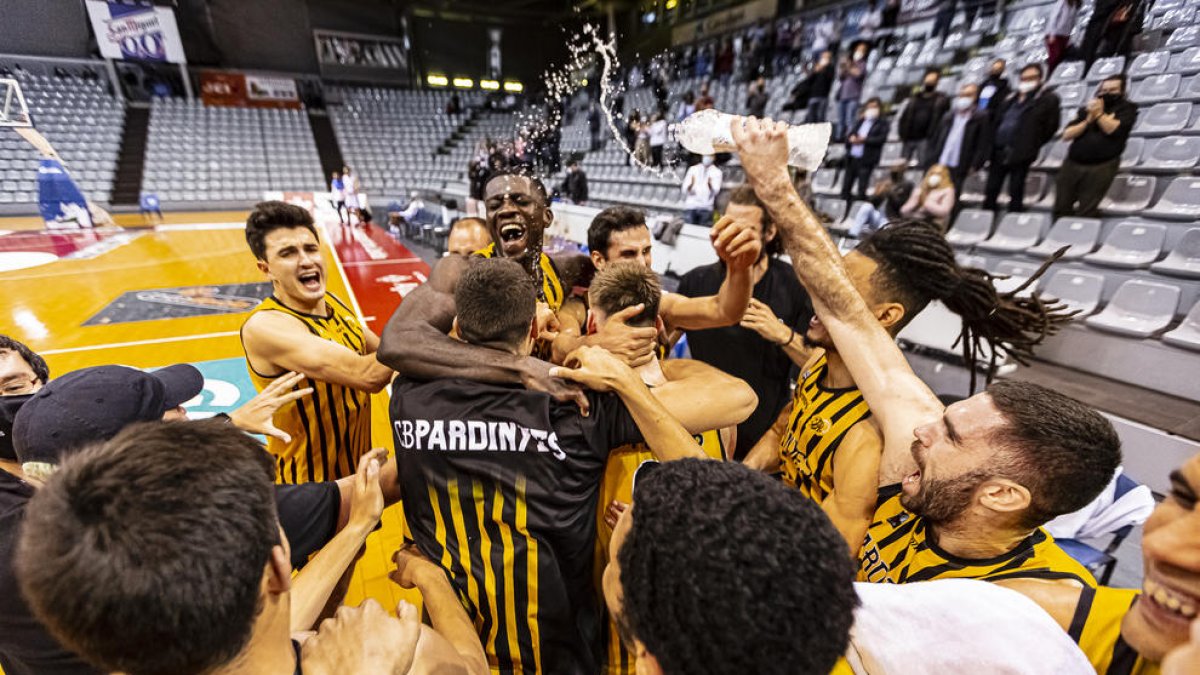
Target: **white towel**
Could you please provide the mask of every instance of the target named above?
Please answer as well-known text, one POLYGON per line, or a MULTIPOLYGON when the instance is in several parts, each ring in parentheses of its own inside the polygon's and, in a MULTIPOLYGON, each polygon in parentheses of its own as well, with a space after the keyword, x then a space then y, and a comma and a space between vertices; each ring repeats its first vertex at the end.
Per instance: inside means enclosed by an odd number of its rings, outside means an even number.
POLYGON ((857 613, 846 658, 857 675, 943 675, 949 673, 970 673, 974 675, 1014 675, 1054 673, 1058 675, 1095 675, 1087 659, 1061 627, 1034 602, 1018 592, 988 582, 966 579, 950 579, 897 585, 855 583, 862 604, 857 613))

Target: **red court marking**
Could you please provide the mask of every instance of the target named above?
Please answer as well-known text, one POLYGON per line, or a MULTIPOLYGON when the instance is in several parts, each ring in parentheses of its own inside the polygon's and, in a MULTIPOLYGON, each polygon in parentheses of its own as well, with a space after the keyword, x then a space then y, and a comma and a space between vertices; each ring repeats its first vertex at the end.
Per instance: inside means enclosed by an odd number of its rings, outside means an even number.
POLYGON ((0 251, 32 251, 50 253, 64 257, 117 235, 128 234, 121 231, 110 231, 80 230, 65 232, 33 231, 19 231, 0 236, 0 251))
POLYGON ((342 264, 345 277, 360 306, 369 328, 380 335, 385 325, 406 294, 428 278, 431 268, 417 256, 378 227, 359 228, 326 223, 325 229, 336 254, 342 264))

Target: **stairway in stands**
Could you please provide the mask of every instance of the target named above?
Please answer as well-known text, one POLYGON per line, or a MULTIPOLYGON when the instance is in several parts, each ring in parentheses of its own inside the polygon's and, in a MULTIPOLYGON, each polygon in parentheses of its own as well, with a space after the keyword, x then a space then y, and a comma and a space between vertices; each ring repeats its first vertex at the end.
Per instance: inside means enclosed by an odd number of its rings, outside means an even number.
POLYGON ((327 113, 323 110, 309 110, 309 116, 310 124, 324 174, 324 180, 328 181, 333 171, 340 171, 345 164, 343 157, 333 126, 327 113))
POLYGON ((142 183, 150 115, 150 108, 143 104, 131 103, 126 110, 125 121, 121 146, 113 188, 111 202, 115 205, 138 205, 142 183))

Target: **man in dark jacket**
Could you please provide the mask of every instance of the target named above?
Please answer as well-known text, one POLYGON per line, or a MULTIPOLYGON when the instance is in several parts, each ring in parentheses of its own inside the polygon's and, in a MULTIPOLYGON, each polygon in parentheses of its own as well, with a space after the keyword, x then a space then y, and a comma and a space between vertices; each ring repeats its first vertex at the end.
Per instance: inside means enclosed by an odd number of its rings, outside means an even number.
POLYGON ((843 199, 850 200, 853 183, 857 183, 856 199, 865 201, 872 172, 878 166, 889 131, 889 122, 882 114, 882 103, 878 97, 871 97, 865 104, 857 120, 847 132, 846 174, 842 190, 843 199))
POLYGON ((952 101, 952 109, 944 114, 932 141, 931 162, 948 166, 957 195, 961 195, 962 187, 968 175, 980 170, 991 156, 992 129, 990 119, 986 112, 978 108, 979 87, 974 84, 964 84, 959 89, 958 96, 952 101))
POLYGON ((1043 145, 1051 140, 1058 128, 1060 120, 1060 99, 1051 89, 1043 86, 1043 70, 1041 64, 1029 64, 1022 68, 1017 90, 1001 103, 992 121, 994 125, 994 139, 988 174, 984 205, 985 209, 996 210, 998 197, 1006 177, 1008 178, 1010 202, 1008 208, 1011 213, 1025 211, 1024 199, 1025 179, 1030 166, 1036 159, 1043 145))
POLYGON ((823 50, 820 55, 815 65, 807 78, 807 93, 808 101, 805 123, 817 123, 826 121, 826 115, 828 104, 828 100, 832 87, 834 75, 833 59, 831 50, 823 50))
POLYGON ((1112 75, 1101 82, 1096 97, 1080 108, 1075 118, 1065 127, 1062 138, 1071 143, 1057 178, 1053 215, 1056 219, 1063 216, 1099 217, 1099 205, 1118 172, 1121 158, 1138 114, 1137 106, 1125 98, 1126 81, 1124 75, 1112 75))
POLYGON ((940 79, 940 72, 935 68, 928 68, 925 73, 921 89, 910 98, 898 122, 898 133, 903 145, 902 153, 905 159, 923 168, 927 167, 933 162, 929 147, 941 120, 949 106, 948 98, 936 89, 940 79))
POLYGON ((569 162, 566 175, 561 185, 560 190, 563 196, 575 204, 582 204, 586 202, 588 198, 588 189, 586 173, 579 166, 578 160, 569 162))
POLYGON ((766 107, 769 100, 769 95, 766 90, 766 82, 764 78, 760 76, 751 87, 746 99, 746 107, 748 115, 761 118, 765 116, 766 107))
POLYGON ((980 85, 978 99, 978 109, 987 110, 990 114, 994 113, 999 106, 1008 96, 1011 91, 1011 87, 1006 70, 1006 60, 999 58, 994 60, 991 65, 988 77, 980 85))

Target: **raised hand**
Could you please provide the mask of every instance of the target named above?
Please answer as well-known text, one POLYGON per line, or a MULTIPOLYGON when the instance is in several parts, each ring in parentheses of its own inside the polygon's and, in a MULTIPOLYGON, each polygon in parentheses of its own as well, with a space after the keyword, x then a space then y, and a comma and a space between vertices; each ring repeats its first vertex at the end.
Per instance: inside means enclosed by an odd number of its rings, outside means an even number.
POLYGON ((732 136, 748 181, 754 188, 781 177, 788 179, 787 168, 788 154, 787 133, 788 125, 784 123, 745 117, 731 120, 732 136))
POLYGON ((380 518, 385 506, 385 501, 379 481, 379 473, 387 455, 386 448, 374 448, 362 456, 359 462, 354 480, 350 508, 350 522, 366 528, 373 528, 380 518))
POLYGON ((323 621, 318 632, 303 644, 301 656, 302 669, 306 674, 329 675, 348 673, 374 673, 384 675, 403 675, 411 668, 421 630, 418 613, 415 607, 403 600, 397 605, 397 618, 390 617, 376 601, 369 599, 357 607, 340 607, 334 617, 323 621))
POLYGON ((629 326, 627 322, 644 310, 644 304, 637 304, 621 310, 608 317, 602 329, 591 338, 593 345, 600 347, 618 357, 631 367, 637 367, 650 362, 654 355, 654 351, 657 344, 657 328, 653 326, 638 327, 629 326))
POLYGON ((273 422, 274 413, 284 406, 302 397, 312 393, 313 388, 292 389, 306 378, 302 373, 288 372, 280 376, 248 402, 229 414, 231 422, 240 429, 247 432, 261 434, 279 439, 285 443, 290 442, 290 435, 277 428, 273 422))
POLYGON ((710 231, 710 239, 718 255, 730 269, 737 270, 749 269, 758 261, 762 248, 761 234, 749 223, 732 219, 728 216, 723 216, 710 231))
POLYGON ((768 341, 777 344, 782 344, 788 340, 792 330, 780 321, 769 306, 758 300, 752 298, 745 314, 740 324, 743 327, 754 331, 768 341))
POLYGON ((576 382, 596 391, 612 391, 622 384, 635 380, 640 382, 631 368, 611 353, 599 347, 593 346, 585 346, 574 351, 566 357, 565 367, 556 367, 551 369, 551 374, 576 382))

